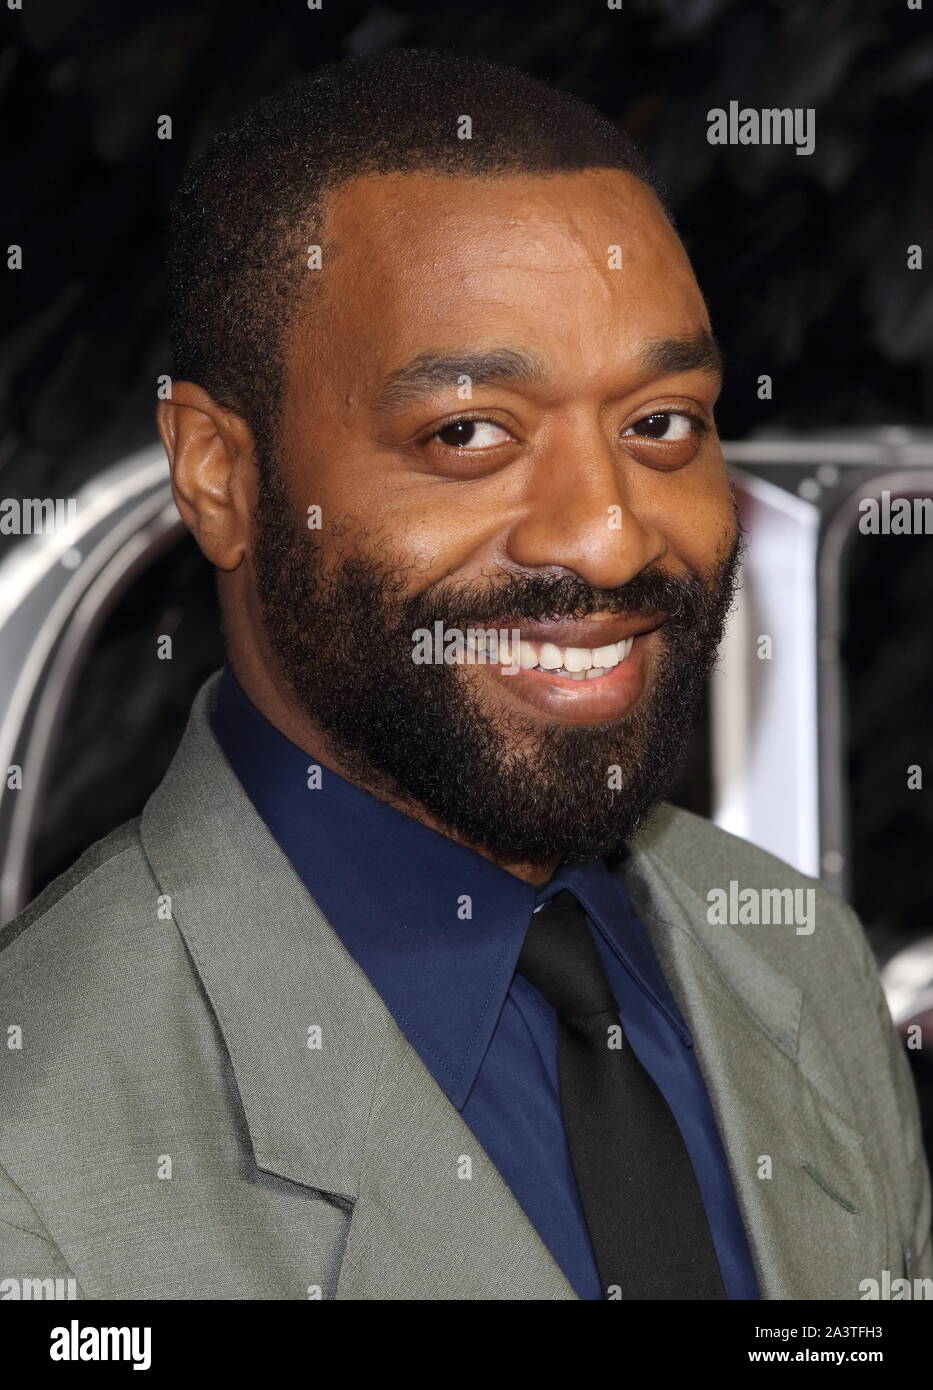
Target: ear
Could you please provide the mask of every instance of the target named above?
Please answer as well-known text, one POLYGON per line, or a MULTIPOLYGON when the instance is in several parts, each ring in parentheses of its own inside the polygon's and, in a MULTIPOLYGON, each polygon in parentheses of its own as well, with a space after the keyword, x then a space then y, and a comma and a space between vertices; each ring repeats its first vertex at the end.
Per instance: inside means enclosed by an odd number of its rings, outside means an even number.
POLYGON ((222 571, 237 569, 248 547, 250 519, 256 498, 255 448, 252 433, 245 421, 218 405, 201 387, 189 382, 172 382, 172 399, 160 401, 157 410, 157 427, 170 464, 173 496, 180 514, 209 562, 222 571))

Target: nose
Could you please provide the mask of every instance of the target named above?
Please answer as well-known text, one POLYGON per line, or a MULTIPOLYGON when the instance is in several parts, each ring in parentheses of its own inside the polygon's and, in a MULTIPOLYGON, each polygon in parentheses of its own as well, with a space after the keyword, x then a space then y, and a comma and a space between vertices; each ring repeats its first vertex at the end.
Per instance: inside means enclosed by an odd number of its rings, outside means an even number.
POLYGON ((638 467, 617 458, 605 437, 594 428, 583 441, 578 428, 574 437, 554 438, 545 456, 535 462, 523 509, 511 528, 506 541, 510 561, 521 568, 558 567, 572 571, 593 587, 609 589, 623 585, 667 552, 664 534, 640 512, 637 487, 627 468, 638 467))

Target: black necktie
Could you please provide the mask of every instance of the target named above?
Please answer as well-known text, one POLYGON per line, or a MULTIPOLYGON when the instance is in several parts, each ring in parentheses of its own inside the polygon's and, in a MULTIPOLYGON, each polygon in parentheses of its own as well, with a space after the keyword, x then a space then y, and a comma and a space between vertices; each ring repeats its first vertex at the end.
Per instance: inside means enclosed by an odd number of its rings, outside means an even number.
POLYGON ((555 1008, 559 1022, 559 1076, 561 1105, 573 1168, 605 1298, 629 1300, 708 1300, 726 1298, 707 1220, 690 1158, 673 1115, 651 1076, 639 1062, 620 1025, 618 1009, 582 908, 571 892, 564 890, 534 914, 517 968, 555 1008))

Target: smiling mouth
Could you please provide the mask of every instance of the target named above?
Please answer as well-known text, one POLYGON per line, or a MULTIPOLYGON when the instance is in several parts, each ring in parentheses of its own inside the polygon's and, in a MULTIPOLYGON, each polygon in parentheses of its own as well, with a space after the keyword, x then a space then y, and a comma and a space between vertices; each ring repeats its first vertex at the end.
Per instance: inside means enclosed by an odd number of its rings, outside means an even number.
POLYGON ((521 640, 516 648, 507 641, 501 641, 496 633, 491 633, 484 642, 468 637, 466 645, 474 657, 505 667, 516 667, 523 671, 539 672, 576 681, 599 679, 626 661, 636 640, 634 635, 598 647, 560 646, 552 642, 540 642, 521 640))

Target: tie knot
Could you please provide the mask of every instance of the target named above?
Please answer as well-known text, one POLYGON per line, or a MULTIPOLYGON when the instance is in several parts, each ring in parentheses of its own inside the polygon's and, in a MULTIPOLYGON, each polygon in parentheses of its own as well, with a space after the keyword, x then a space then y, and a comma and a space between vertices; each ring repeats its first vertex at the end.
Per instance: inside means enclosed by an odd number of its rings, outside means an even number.
POLYGON ((565 1022, 608 1012, 615 1014, 617 1007, 582 906, 569 890, 563 890, 533 915, 516 969, 537 988, 565 1022))

